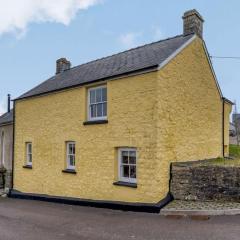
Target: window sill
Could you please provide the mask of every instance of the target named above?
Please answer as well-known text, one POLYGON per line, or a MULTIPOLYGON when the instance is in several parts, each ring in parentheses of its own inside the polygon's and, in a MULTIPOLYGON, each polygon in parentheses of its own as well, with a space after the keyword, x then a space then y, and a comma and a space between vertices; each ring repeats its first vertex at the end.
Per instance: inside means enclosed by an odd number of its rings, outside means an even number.
POLYGON ((28 169, 32 169, 32 166, 30 165, 24 165, 23 168, 28 169))
POLYGON ((74 174, 78 174, 77 173, 75 170, 67 169, 66 169, 61 171, 64 173, 74 174))
POLYGON ((114 182, 113 185, 120 186, 130 187, 133 188, 137 188, 137 184, 136 183, 132 183, 120 181, 116 182, 114 182))
POLYGON ((89 120, 91 121, 87 121, 83 122, 83 125, 88 125, 103 124, 107 124, 108 122, 108 120, 89 120))

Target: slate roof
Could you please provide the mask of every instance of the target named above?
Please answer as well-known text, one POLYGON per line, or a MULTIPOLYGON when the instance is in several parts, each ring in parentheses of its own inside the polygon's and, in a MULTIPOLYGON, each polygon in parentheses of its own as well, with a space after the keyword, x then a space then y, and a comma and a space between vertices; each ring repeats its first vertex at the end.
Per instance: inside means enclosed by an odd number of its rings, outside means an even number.
POLYGON ((181 35, 177 36, 149 44, 126 51, 107 57, 74 67, 62 73, 56 75, 19 97, 18 99, 20 99, 51 92, 82 85, 111 78, 133 72, 151 68, 156 67, 162 63, 172 54, 189 40, 193 36, 192 34, 187 36, 181 35))
POLYGON ((11 111, 4 114, 0 116, 0 126, 12 124, 13 122, 13 108, 11 111))

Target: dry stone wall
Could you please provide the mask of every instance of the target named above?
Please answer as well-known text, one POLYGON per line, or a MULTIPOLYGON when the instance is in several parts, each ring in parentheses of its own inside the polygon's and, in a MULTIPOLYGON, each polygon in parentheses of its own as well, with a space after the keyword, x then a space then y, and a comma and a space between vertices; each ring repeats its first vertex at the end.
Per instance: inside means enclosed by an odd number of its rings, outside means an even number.
POLYGON ((170 190, 174 198, 174 199, 183 200, 210 201, 210 200, 227 201, 236 201, 240 202, 240 167, 211 166, 202 166, 197 164, 187 163, 173 163, 171 170, 171 181, 170 190))

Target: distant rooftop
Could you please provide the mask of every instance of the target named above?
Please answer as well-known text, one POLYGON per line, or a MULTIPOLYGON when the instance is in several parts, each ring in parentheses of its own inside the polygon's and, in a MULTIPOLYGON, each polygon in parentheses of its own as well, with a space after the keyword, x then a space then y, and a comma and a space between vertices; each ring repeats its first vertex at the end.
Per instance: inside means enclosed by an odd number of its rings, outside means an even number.
POLYGON ((0 116, 0 126, 9 125, 13 123, 13 108, 10 112, 4 113, 4 114, 0 116))

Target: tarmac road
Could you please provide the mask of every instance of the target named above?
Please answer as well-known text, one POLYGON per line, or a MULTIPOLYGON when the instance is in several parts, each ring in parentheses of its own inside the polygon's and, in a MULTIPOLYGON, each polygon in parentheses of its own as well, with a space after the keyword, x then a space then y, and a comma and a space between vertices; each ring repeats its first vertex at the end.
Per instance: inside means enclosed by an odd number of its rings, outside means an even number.
POLYGON ((110 210, 57 204, 35 201, 0 198, 0 240, 61 240, 59 239, 73 240, 77 239, 84 240, 100 240, 117 239, 125 240, 129 239, 146 240, 169 240, 174 239, 179 240, 183 239, 186 240, 190 239, 199 240, 240 240, 240 215, 236 216, 228 216, 212 217, 208 220, 192 220, 188 218, 176 219, 168 218, 155 214, 116 211, 110 210))

